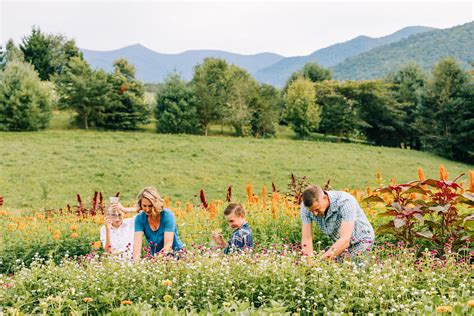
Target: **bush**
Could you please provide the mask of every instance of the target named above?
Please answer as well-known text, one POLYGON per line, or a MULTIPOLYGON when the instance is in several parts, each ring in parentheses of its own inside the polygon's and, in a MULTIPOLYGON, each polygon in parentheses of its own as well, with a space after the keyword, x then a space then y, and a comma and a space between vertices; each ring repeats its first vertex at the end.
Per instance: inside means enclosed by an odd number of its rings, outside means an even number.
POLYGON ((43 129, 47 127, 52 114, 50 88, 47 83, 41 82, 35 69, 29 64, 17 61, 12 61, 7 64, 5 68, 0 74, 0 130, 7 131, 33 131, 43 129))

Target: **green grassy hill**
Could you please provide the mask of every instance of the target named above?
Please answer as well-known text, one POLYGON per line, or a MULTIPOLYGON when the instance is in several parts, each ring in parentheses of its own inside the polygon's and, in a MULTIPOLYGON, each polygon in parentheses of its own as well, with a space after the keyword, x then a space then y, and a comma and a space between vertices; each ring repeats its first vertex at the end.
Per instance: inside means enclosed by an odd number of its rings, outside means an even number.
POLYGON ((170 196, 174 199, 197 201, 196 195, 202 187, 210 199, 224 199, 228 185, 233 185, 237 200, 245 197, 245 185, 250 181, 254 186, 254 190, 257 194, 264 183, 270 191, 272 180, 280 190, 285 191, 291 174, 309 177, 311 182, 321 184, 329 178, 334 189, 349 188, 363 188, 376 185, 375 172, 380 171, 386 183, 393 177, 398 181, 408 181, 417 178, 417 167, 423 167, 427 176, 437 176, 439 165, 444 164, 452 176, 467 171, 474 166, 449 161, 427 153, 391 148, 384 148, 365 145, 282 139, 261 140, 252 138, 212 137, 180 135, 162 135, 146 132, 110 132, 63 130, 51 130, 43 132, 23 133, 0 133, 0 194, 6 199, 4 209, 36 209, 64 207, 68 203, 75 204, 75 194, 80 192, 85 200, 90 201, 94 190, 103 191, 106 196, 122 191, 122 200, 131 203, 140 189, 145 186, 154 185, 166 196, 170 196))

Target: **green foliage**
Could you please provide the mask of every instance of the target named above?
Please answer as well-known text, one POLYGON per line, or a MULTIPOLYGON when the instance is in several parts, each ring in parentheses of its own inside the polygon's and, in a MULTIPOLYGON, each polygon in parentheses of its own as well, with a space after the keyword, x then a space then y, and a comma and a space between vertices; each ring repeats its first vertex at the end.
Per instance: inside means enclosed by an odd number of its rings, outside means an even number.
POLYGON ((23 38, 20 48, 23 53, 25 60, 31 63, 37 71, 41 80, 49 80, 51 75, 62 73, 65 69, 67 64, 71 58, 76 57, 82 58, 82 54, 76 46, 74 40, 69 40, 61 35, 44 34, 39 27, 33 27, 30 35, 23 38))
POLYGON ((299 78, 303 78, 307 79, 312 82, 317 83, 315 82, 320 82, 332 79, 332 71, 323 67, 316 63, 312 62, 307 62, 303 67, 303 68, 293 73, 288 80, 284 89, 284 91, 287 91, 292 82, 299 78))
POLYGON ((321 109, 315 102, 316 95, 314 85, 309 79, 299 78, 289 85, 287 93, 285 96, 286 108, 286 119, 287 121, 295 132, 300 138, 304 138, 310 135, 310 132, 314 132, 318 127, 321 117, 321 109))
POLYGON ((282 101, 280 93, 277 89, 269 85, 263 84, 259 86, 257 97, 251 104, 252 115, 250 121, 252 135, 259 138, 262 137, 270 137, 275 136, 280 114, 280 104, 282 101))
POLYGON ((105 107, 109 101, 108 96, 110 90, 110 86, 107 75, 102 71, 93 71, 84 59, 77 57, 72 57, 67 66, 67 70, 59 76, 55 76, 55 81, 60 97, 60 107, 71 109, 77 113, 76 122, 78 126, 87 129, 91 126, 100 126, 104 118, 105 107))
POLYGON ((391 83, 390 87, 394 100, 402 105, 402 110, 405 112, 403 126, 401 132, 403 136, 403 143, 411 148, 417 149, 421 148, 420 140, 415 122, 416 118, 416 108, 419 103, 426 84, 427 77, 419 65, 414 63, 408 63, 397 71, 390 74, 386 79, 387 83, 391 83))
POLYGON ((387 84, 380 81, 366 81, 358 83, 354 83, 354 87, 351 98, 355 101, 359 118, 362 126, 361 129, 368 140, 373 142, 378 145, 398 147, 402 141, 401 132, 403 127, 402 123, 404 119, 403 105, 396 102, 390 95, 387 84))
POLYGON ((0 70, 3 70, 8 62, 16 61, 20 62, 24 62, 24 56, 22 52, 19 48, 15 46, 14 42, 10 39, 7 43, 5 49, 1 49, 1 45, 0 47, 0 70))
POLYGON ((198 118, 206 136, 208 136, 209 124, 213 121, 222 119, 228 96, 229 84, 229 78, 227 74, 228 65, 225 60, 213 58, 206 58, 203 63, 196 66, 194 72, 193 78, 191 82, 197 108, 198 118))
POLYGON ((103 120, 99 121, 97 126, 107 129, 118 130, 137 130, 139 124, 147 124, 149 121, 149 115, 150 111, 145 102, 144 95, 144 87, 142 83, 135 78, 135 70, 133 65, 129 64, 127 60, 123 59, 117 59, 114 64, 115 71, 108 78, 111 89, 108 94, 108 101, 105 105, 103 116, 103 120))
POLYGON ((156 96, 156 101, 155 116, 157 120, 156 123, 156 130, 160 133, 182 133, 197 134, 200 130, 199 122, 197 118, 196 109, 190 88, 179 75, 175 74, 168 77, 156 96))
POLYGON ((474 120, 473 81, 466 72, 462 70, 457 62, 454 59, 448 58, 439 62, 433 69, 433 77, 428 83, 427 88, 417 109, 417 114, 416 125, 424 148, 437 154, 453 159, 462 159, 468 161, 473 159, 474 143, 474 120))
POLYGON ((244 136, 249 134, 250 121, 252 116, 251 108, 251 104, 256 102, 258 87, 257 83, 245 69, 233 65, 229 65, 227 70, 228 84, 228 89, 224 112, 225 114, 225 121, 231 125, 234 128, 236 136, 244 136))
POLYGON ((38 260, 30 267, 24 267, 11 277, 3 276, 0 280, 9 285, 0 287, 2 302, 0 312, 34 314, 70 314, 153 315, 226 315, 347 314, 436 314, 439 306, 448 306, 456 316, 468 314, 473 309, 467 303, 471 298, 469 293, 471 268, 469 262, 459 263, 451 257, 445 261, 437 260, 428 254, 421 258, 415 257, 410 249, 381 250, 374 254, 375 259, 363 260, 359 267, 352 262, 342 264, 314 259, 314 264, 308 264, 297 254, 291 253, 291 249, 273 247, 264 252, 253 255, 237 255, 225 256, 206 251, 189 253, 179 260, 162 257, 133 264, 109 259, 90 258, 81 263, 66 261, 59 265, 38 260))
POLYGON ((404 184, 393 185, 375 190, 373 196, 366 199, 368 201, 383 202, 379 195, 390 196, 390 201, 387 205, 387 210, 380 215, 391 217, 388 223, 379 227, 377 232, 391 234, 397 237, 397 239, 413 245, 417 243, 427 247, 426 241, 431 250, 436 250, 437 255, 444 256, 451 252, 461 252, 468 253, 474 250, 469 242, 474 236, 474 216, 462 211, 461 205, 474 207, 474 195, 470 193, 462 193, 461 187, 455 181, 429 179, 422 181, 417 181, 404 184))
POLYGON ((47 127, 51 116, 52 101, 50 92, 51 88, 48 84, 41 82, 34 68, 29 64, 17 61, 12 61, 7 64, 5 69, 0 72, 0 130, 4 131, 8 130, 13 131, 31 131, 43 129, 47 127))
POLYGON ((316 103, 322 107, 321 120, 318 131, 322 133, 334 135, 348 139, 357 133, 357 128, 361 126, 357 113, 355 101, 351 99, 354 87, 351 82, 343 84, 335 81, 326 81, 328 82, 315 84, 316 94, 316 103))

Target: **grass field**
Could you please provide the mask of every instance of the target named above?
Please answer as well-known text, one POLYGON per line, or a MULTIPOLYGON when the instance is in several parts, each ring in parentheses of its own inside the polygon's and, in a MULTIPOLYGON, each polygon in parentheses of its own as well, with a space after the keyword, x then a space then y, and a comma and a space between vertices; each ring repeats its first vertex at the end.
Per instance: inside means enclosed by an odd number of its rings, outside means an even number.
POLYGON ((89 200, 95 190, 104 192, 105 196, 121 191, 123 201, 131 203, 139 190, 145 186, 154 185, 166 196, 184 201, 196 199, 196 195, 202 187, 209 199, 225 199, 227 186, 232 185, 237 198, 245 197, 245 185, 251 181, 257 193, 263 184, 270 188, 273 181, 280 190, 285 191, 291 174, 309 177, 309 182, 321 184, 330 178, 333 189, 362 188, 376 185, 375 173, 380 171, 386 184, 394 177, 399 183, 417 178, 417 167, 423 167, 427 176, 438 176, 439 165, 444 164, 452 176, 472 170, 474 166, 449 161, 430 154, 421 152, 356 144, 293 140, 288 136, 284 139, 259 139, 211 136, 163 135, 152 133, 152 125, 140 132, 113 132, 64 130, 64 123, 68 118, 67 114, 56 113, 50 129, 44 132, 22 133, 0 133, 0 193, 5 199, 5 209, 38 209, 63 207, 68 203, 74 204, 76 192, 89 200))

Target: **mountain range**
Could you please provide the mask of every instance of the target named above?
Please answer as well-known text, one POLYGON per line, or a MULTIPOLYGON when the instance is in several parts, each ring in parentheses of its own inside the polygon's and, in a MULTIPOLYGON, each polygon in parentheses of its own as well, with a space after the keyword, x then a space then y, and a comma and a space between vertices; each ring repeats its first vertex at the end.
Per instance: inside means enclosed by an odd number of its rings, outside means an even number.
POLYGON ((414 61, 420 64, 423 68, 428 69, 441 58, 445 56, 451 56, 459 60, 463 67, 470 67, 470 63, 474 60, 474 21, 448 29, 437 29, 421 26, 410 26, 383 37, 373 38, 366 36, 359 36, 348 41, 317 50, 307 56, 287 57, 272 53, 263 53, 251 55, 245 55, 216 50, 191 50, 176 54, 165 54, 153 51, 139 44, 133 45, 110 51, 98 51, 81 49, 85 58, 93 68, 100 68, 110 72, 113 68, 113 61, 120 57, 124 57, 135 66, 138 80, 148 83, 159 83, 164 81, 167 75, 174 72, 178 73, 186 80, 191 80, 193 73, 194 67, 208 57, 220 58, 246 69, 260 82, 269 84, 279 87, 283 86, 292 73, 303 67, 306 62, 316 62, 322 66, 332 68, 336 79, 345 80, 358 80, 378 78, 398 68, 408 61, 414 61))

